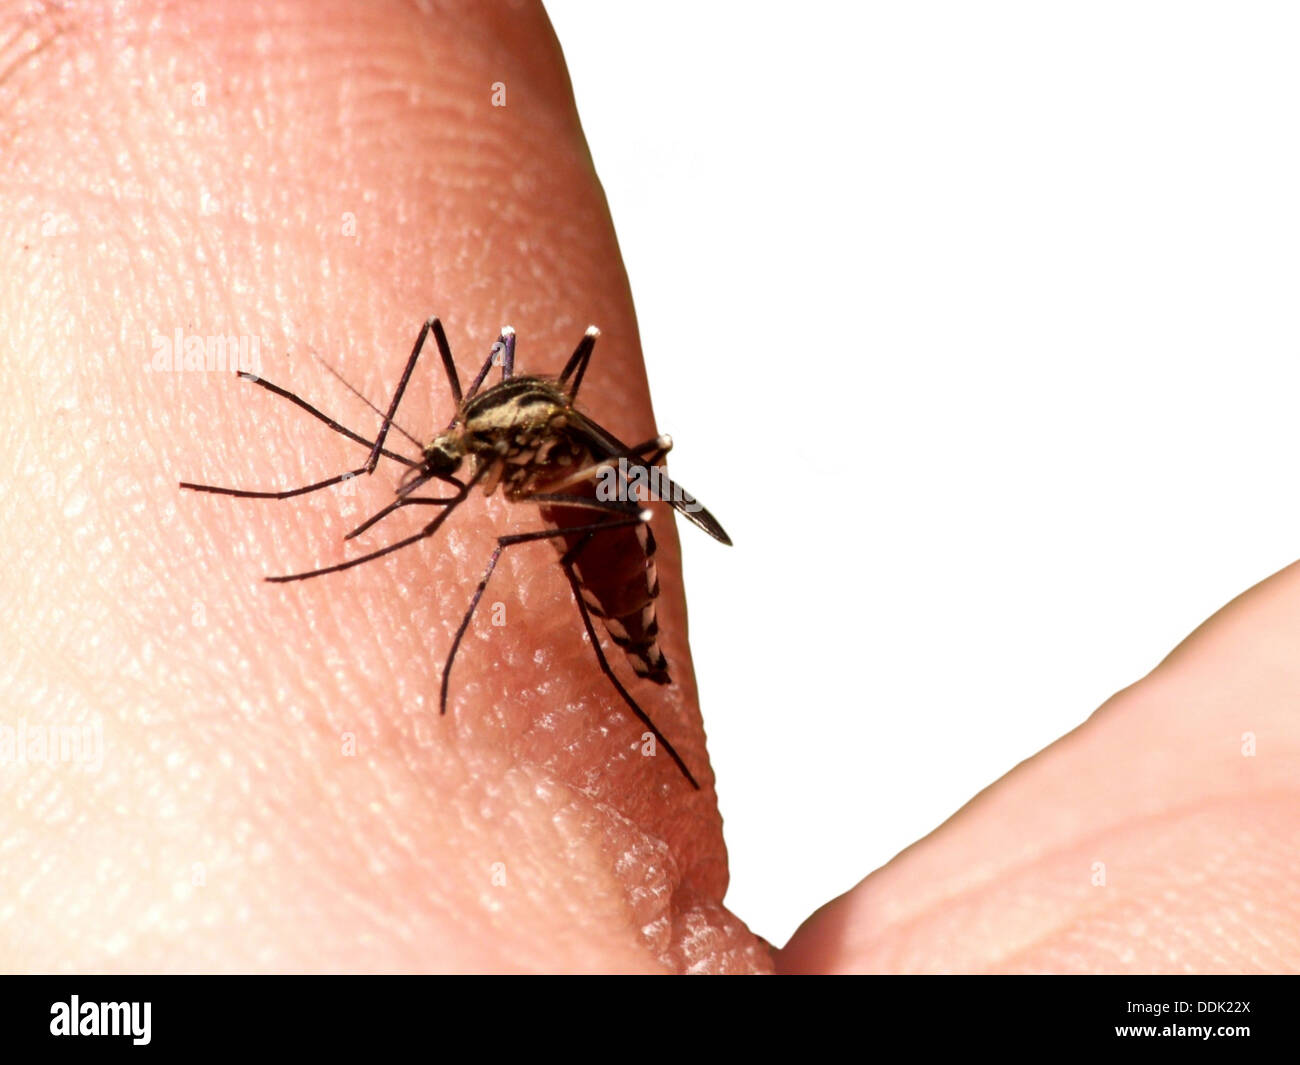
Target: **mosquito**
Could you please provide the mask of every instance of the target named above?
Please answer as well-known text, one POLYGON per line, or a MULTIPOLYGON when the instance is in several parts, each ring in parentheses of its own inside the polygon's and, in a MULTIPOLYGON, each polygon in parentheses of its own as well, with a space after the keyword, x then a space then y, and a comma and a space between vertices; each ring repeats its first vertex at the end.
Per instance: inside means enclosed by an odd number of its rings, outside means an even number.
POLYGON ((432 537, 475 488, 490 497, 499 487, 507 501, 537 505, 544 529, 500 536, 455 634, 441 677, 440 714, 447 712, 450 675, 459 647, 503 551, 520 544, 548 539, 554 545, 600 669, 638 720, 647 728, 695 790, 700 786, 680 755, 615 674, 602 649, 592 618, 598 619, 638 677, 660 685, 671 684, 669 666, 658 644, 656 546, 644 501, 664 501, 693 524, 727 546, 732 541, 710 512, 664 474, 660 463, 673 446, 670 436, 658 435, 630 447, 574 406, 599 334, 591 325, 558 376, 515 374, 515 330, 504 326, 481 369, 464 393, 443 326, 437 317, 430 317, 421 328, 387 410, 382 412, 344 380, 344 384, 383 418, 374 441, 346 427, 296 395, 251 373, 240 371, 237 376, 287 400, 370 452, 363 466, 314 483, 282 491, 253 491, 181 481, 181 489, 253 499, 289 499, 374 473, 382 457, 406 466, 392 501, 346 535, 350 541, 403 507, 437 507, 437 514, 416 533, 344 562, 294 574, 264 578, 276 584, 320 577, 370 562, 432 537), (433 337, 457 411, 446 428, 424 445, 394 421, 401 401, 429 337, 433 337), (384 446, 391 428, 422 449, 418 462, 384 446), (434 481, 452 491, 445 497, 420 493, 434 481), (500 382, 483 388, 493 365, 500 365, 500 382))

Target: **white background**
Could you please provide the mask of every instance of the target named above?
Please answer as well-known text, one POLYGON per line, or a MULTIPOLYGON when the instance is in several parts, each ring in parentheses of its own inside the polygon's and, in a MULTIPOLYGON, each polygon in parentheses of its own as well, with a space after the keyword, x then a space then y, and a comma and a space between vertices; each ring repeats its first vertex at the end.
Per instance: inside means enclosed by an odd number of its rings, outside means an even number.
POLYGON ((1300 5, 1189 2, 777 3, 549 0, 590 144, 613 213, 635 296, 660 428, 675 435, 672 471, 720 517, 737 544, 729 550, 682 524, 692 641, 731 858, 729 905, 759 933, 781 945, 808 914, 938 825, 978 791, 1080 722, 1114 692, 1138 679, 1214 610, 1300 554, 1300 314, 1300 5))

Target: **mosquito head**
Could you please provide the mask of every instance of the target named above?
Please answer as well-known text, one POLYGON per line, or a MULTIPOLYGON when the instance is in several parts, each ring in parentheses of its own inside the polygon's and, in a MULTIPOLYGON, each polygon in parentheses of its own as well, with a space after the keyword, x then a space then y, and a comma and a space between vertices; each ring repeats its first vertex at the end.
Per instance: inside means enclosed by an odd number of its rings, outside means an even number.
POLYGON ((422 449, 422 462, 407 469, 397 487, 396 494, 400 497, 406 496, 432 480, 451 477, 459 468, 463 460, 464 450, 459 432, 453 428, 440 434, 422 449))
POLYGON ((464 447, 461 435, 458 429, 450 429, 437 435, 425 448, 423 453, 422 472, 428 477, 449 476, 454 474, 461 466, 464 456, 464 447))

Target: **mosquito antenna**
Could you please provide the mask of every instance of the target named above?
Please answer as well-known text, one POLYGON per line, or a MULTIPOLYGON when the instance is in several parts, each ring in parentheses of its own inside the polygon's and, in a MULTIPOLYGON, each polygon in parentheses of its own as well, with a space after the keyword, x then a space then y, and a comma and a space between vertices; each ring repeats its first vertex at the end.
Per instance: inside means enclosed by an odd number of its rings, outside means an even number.
MULTIPOLYGON (((309 344, 308 350, 315 360, 329 372, 373 411, 382 417, 386 414, 374 404, 359 390, 355 387, 334 367, 309 344)), ((390 424, 419 449, 423 450, 423 443, 406 430, 394 420, 390 420, 390 424)))

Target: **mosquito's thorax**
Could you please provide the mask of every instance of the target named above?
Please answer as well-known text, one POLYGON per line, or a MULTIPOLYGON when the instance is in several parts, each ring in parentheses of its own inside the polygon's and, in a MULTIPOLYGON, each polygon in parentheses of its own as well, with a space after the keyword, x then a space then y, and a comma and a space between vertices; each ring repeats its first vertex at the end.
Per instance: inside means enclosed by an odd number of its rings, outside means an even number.
POLYGON ((464 406, 457 429, 462 450, 477 462, 502 463, 507 492, 527 484, 536 487, 551 470, 556 473, 569 468, 585 456, 585 450, 566 430, 572 410, 568 396, 558 382, 548 378, 520 375, 503 382, 478 395, 464 406))
POLYGON ((522 433, 534 434, 560 428, 570 408, 568 398, 556 382, 540 377, 519 375, 492 387, 468 402, 462 411, 461 424, 468 451, 502 450, 496 444, 503 441, 508 446, 515 435, 522 433))

